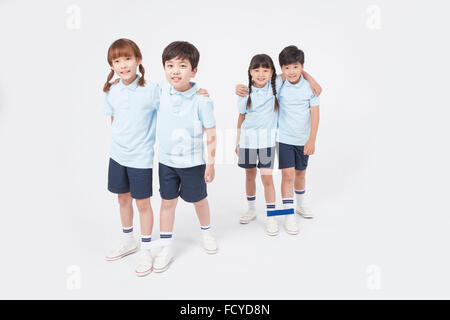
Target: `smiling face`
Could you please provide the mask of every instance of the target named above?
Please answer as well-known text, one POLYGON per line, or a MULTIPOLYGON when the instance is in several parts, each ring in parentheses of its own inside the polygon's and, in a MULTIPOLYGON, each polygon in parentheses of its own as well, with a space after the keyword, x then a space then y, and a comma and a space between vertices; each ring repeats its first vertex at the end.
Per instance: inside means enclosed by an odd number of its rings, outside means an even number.
POLYGON ((123 56, 112 60, 112 64, 111 67, 117 75, 121 78, 123 83, 127 85, 131 84, 137 77, 137 69, 141 62, 142 61, 134 56, 123 56))
POLYGON ((197 67, 193 71, 192 66, 189 60, 185 59, 180 59, 176 56, 175 58, 165 61, 164 65, 164 69, 166 77, 169 82, 174 88, 176 90, 182 92, 191 89, 190 82, 191 78, 194 78, 197 72, 197 67))
POLYGON ((271 78, 273 74, 273 70, 269 68, 259 67, 258 68, 250 70, 250 74, 254 83, 253 85, 256 87, 261 88, 265 86, 271 78))
POLYGON ((300 80, 301 75, 303 71, 303 65, 299 62, 295 62, 295 63, 284 65, 281 68, 282 72, 290 83, 295 84, 300 80))

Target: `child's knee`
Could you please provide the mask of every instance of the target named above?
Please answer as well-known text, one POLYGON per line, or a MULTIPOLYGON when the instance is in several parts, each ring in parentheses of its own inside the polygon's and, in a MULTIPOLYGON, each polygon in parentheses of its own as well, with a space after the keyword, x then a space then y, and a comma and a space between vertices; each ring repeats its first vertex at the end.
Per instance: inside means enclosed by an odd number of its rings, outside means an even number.
POLYGON ((246 169, 246 180, 250 182, 251 181, 255 180, 256 178, 257 173, 257 169, 255 168, 251 168, 253 169, 246 169))
POLYGON ((199 201, 194 203, 194 205, 197 209, 202 208, 208 206, 208 203, 207 198, 205 198, 199 201))
POLYGON ((132 199, 130 193, 126 193, 124 194, 118 194, 118 200, 119 204, 121 207, 128 206, 132 204, 132 199))
POLYGON ((151 207, 150 201, 148 197, 147 199, 136 199, 136 205, 137 207, 140 212, 149 210, 151 207))
POLYGON ((306 172, 306 170, 296 170, 295 173, 296 178, 305 178, 306 172))
POLYGON ((177 199, 171 200, 165 200, 163 199, 161 203, 161 211, 170 211, 176 208, 177 199))
POLYGON ((265 188, 268 187, 274 186, 273 185, 273 180, 272 175, 261 175, 261 177, 262 183, 265 188))
POLYGON ((292 183, 294 180, 294 171, 292 170, 286 169, 288 170, 282 170, 282 178, 283 182, 288 183, 292 183))

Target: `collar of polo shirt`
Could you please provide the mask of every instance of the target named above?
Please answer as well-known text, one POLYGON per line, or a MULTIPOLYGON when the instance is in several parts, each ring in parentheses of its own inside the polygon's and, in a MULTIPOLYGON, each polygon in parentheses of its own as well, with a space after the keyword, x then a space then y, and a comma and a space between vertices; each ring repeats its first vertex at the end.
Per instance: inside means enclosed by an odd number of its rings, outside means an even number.
POLYGON ((121 78, 118 84, 120 85, 121 89, 128 89, 134 91, 138 86, 138 82, 140 78, 140 77, 138 74, 136 78, 131 84, 127 85, 123 84, 123 83, 121 78))
POLYGON ((260 88, 256 87, 253 85, 252 86, 252 92, 256 93, 261 92, 265 92, 271 88, 271 78, 266 84, 264 87, 260 88))
POLYGON ((296 87, 300 87, 302 85, 305 80, 303 76, 304 75, 301 75, 299 81, 295 84, 290 83, 289 80, 286 79, 285 84, 287 86, 296 87))
POLYGON ((190 89, 183 92, 178 91, 171 85, 170 84, 170 89, 169 91, 170 95, 174 95, 177 94, 182 95, 186 97, 190 97, 193 95, 198 91, 196 83, 192 82, 190 82, 191 87, 190 89))

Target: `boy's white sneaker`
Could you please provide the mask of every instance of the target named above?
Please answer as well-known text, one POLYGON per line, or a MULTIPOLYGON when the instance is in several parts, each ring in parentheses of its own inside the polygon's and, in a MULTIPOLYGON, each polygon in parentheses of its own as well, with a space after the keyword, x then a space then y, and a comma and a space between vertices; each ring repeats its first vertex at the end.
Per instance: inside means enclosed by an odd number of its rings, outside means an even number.
POLYGON ((289 214, 291 215, 287 215, 285 219, 285 226, 286 232, 290 234, 295 235, 299 233, 299 229, 295 214, 289 214))
POLYGON ((121 244, 118 248, 113 250, 106 255, 105 258, 108 261, 113 261, 118 260, 128 255, 135 253, 138 249, 138 244, 135 240, 130 242, 125 242, 121 244))
POLYGON ((267 217, 266 224, 266 233, 271 236, 273 236, 278 235, 279 231, 278 223, 274 217, 267 217))
POLYGON ((308 219, 312 219, 313 217, 313 213, 311 208, 308 203, 302 203, 301 205, 297 205, 295 212, 304 218, 308 219))
POLYGON ((205 251, 209 254, 213 254, 217 253, 218 250, 216 241, 212 235, 210 234, 205 234, 207 235, 203 235, 203 246, 205 251))
POLYGON ((172 250, 168 247, 163 247, 163 248, 158 254, 155 258, 155 260, 153 264, 153 271, 159 273, 166 271, 169 267, 170 263, 172 262, 174 258, 172 252, 172 250))
POLYGON ((135 272, 138 277, 142 277, 147 275, 152 272, 153 268, 153 259, 151 255, 148 251, 144 250, 139 254, 137 262, 135 269, 135 272))
POLYGON ((249 209, 249 210, 241 215, 240 219, 240 223, 243 224, 247 224, 256 218, 256 210, 249 209))

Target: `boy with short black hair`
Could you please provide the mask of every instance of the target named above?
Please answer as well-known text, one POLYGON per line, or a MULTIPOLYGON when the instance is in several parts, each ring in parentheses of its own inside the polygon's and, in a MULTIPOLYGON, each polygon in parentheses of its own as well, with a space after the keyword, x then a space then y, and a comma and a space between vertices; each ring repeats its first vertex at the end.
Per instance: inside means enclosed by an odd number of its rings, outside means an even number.
POLYGON ((216 143, 216 124, 213 109, 213 103, 210 98, 196 94, 198 85, 189 81, 196 76, 200 54, 194 45, 184 41, 177 41, 168 45, 163 52, 162 59, 167 81, 161 87, 160 104, 158 114, 158 121, 157 134, 159 142, 159 169, 160 191, 162 200, 160 214, 160 238, 163 249, 156 257, 153 267, 155 272, 162 272, 167 270, 173 258, 171 243, 175 214, 175 210, 179 196, 187 202, 193 203, 201 225, 201 232, 203 236, 203 246, 206 252, 211 254, 217 252, 217 244, 210 231, 210 212, 207 197, 207 189, 206 184, 212 182, 215 174, 214 167, 214 162, 216 143), (207 135, 207 160, 205 163, 204 154, 203 135, 205 131, 207 135))
POLYGON ((289 203, 293 206, 293 190, 295 187, 296 205, 296 212, 305 218, 313 218, 312 211, 305 201, 305 175, 309 157, 310 155, 314 154, 319 121, 319 99, 314 93, 309 82, 302 75, 304 63, 304 55, 303 51, 292 45, 285 48, 279 53, 279 61, 282 72, 286 80, 283 85, 280 91, 280 110, 278 122, 278 136, 277 136, 279 160, 279 167, 282 171, 282 193, 283 203, 289 203))

